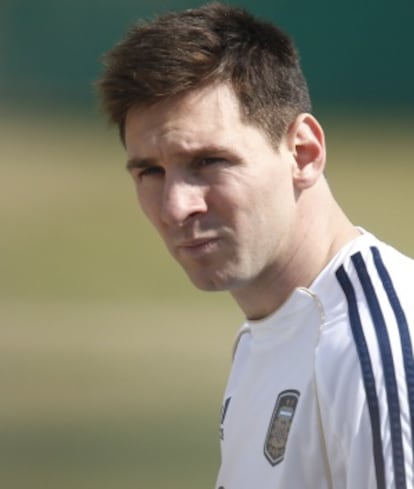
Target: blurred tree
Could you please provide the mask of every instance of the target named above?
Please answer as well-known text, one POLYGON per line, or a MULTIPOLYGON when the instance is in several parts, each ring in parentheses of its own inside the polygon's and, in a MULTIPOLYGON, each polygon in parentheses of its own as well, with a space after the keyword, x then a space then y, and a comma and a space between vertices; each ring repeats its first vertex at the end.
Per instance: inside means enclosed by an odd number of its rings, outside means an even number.
MULTIPOLYGON (((314 100, 320 105, 397 106, 414 109, 414 64, 409 61, 412 56, 411 24, 414 19, 414 2, 410 0, 398 0, 393 2, 368 0, 334 3, 322 0, 318 3, 298 0, 293 4, 287 0, 272 2, 265 0, 251 1, 241 0, 231 3, 250 8, 253 12, 276 22, 294 37, 302 55, 304 70, 309 81, 314 100)), ((87 106, 93 103, 92 82, 99 73, 101 55, 118 40, 128 25, 141 17, 149 17, 170 10, 194 7, 204 3, 190 0, 155 0, 138 2, 131 0, 72 0, 69 4, 52 0, 3 0, 0 4, 0 101, 15 104, 42 103, 87 106)))

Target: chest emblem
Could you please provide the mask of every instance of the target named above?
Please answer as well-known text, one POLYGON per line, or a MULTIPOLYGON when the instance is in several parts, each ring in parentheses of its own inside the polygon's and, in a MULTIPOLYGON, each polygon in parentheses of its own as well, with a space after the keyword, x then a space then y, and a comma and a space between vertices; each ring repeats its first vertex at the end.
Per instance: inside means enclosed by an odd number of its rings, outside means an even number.
POLYGON ((264 455, 273 467, 282 461, 284 456, 289 432, 299 400, 300 393, 295 390, 285 390, 279 394, 273 412, 267 433, 264 446, 264 455))

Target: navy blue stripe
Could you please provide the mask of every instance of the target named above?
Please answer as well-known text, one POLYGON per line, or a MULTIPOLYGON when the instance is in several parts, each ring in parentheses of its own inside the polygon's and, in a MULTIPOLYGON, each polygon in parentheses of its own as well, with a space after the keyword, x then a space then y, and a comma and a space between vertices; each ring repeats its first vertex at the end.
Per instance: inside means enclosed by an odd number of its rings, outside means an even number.
POLYGON ((399 331, 401 340, 402 353, 406 377, 407 388, 411 422, 411 433, 413 448, 414 450, 414 359, 411 338, 406 317, 396 292, 391 278, 384 264, 379 251, 376 247, 372 247, 371 249, 376 267, 388 297, 395 316, 399 331))
POLYGON ((379 406, 376 390, 375 379, 366 340, 364 334, 358 309, 355 292, 351 282, 343 266, 341 266, 336 273, 337 278, 343 290, 347 300, 349 316, 351 328, 360 362, 362 374, 368 405, 368 409, 370 417, 373 440, 373 449, 376 472, 377 485, 377 489, 386 489, 384 464, 381 433, 379 406))
POLYGON ((399 489, 406 489, 406 484, 402 435, 399 397, 392 352, 386 325, 380 304, 361 253, 356 253, 351 258, 353 262, 366 297, 372 319, 374 324, 381 356, 384 374, 391 434, 394 469, 395 485, 399 489))

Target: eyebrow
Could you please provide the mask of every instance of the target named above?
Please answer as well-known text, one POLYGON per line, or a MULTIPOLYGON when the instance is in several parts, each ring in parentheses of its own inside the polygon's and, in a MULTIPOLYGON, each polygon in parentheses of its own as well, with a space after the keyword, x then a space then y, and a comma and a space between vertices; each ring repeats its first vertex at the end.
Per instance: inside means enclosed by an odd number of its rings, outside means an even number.
POLYGON ((126 170, 129 171, 135 168, 147 168, 147 167, 155 165, 156 163, 154 159, 146 158, 142 159, 136 158, 132 158, 126 162, 126 170))
MULTIPOLYGON (((198 158, 205 157, 213 154, 224 155, 228 155, 231 153, 227 147, 216 145, 207 145, 194 150, 185 150, 177 151, 177 155, 187 158, 192 161, 198 158)), ((126 162, 126 169, 129 171, 136 168, 147 168, 158 164, 156 159, 150 158, 132 158, 126 162)), ((232 156, 235 158, 235 155, 232 156)))

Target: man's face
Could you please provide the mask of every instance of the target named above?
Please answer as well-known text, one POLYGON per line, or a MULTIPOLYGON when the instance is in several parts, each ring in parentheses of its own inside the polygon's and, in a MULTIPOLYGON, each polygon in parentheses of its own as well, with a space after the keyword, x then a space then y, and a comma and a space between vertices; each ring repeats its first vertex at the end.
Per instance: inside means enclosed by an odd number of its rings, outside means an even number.
POLYGON ((129 170, 135 183, 139 202, 144 212, 159 233, 173 257, 179 262, 197 287, 207 290, 232 290, 251 285, 278 272, 287 254, 295 207, 295 197, 292 179, 293 157, 283 139, 277 151, 261 130, 242 121, 238 102, 231 88, 225 84, 196 90, 178 98, 168 100, 146 108, 134 108, 129 111, 126 118, 125 137, 129 170))

